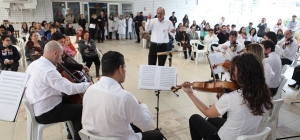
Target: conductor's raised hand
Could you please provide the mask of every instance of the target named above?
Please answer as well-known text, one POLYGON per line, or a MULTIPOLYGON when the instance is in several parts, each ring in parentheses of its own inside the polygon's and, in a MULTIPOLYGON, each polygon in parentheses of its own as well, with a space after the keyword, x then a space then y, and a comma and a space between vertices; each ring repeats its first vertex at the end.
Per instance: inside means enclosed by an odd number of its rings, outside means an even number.
POLYGON ((169 31, 172 33, 175 33, 175 27, 169 31))
POLYGON ((182 86, 181 84, 183 90, 188 94, 193 94, 193 90, 192 90, 191 86, 185 86, 191 83, 186 81, 183 83, 182 82, 182 86))

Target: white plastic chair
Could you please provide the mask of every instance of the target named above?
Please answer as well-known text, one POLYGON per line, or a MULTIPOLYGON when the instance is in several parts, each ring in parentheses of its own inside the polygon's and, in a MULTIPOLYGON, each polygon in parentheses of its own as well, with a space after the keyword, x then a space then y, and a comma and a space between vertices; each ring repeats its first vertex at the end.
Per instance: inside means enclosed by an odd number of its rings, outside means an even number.
POLYGON ((298 60, 300 56, 300 53, 297 52, 295 60, 293 61, 291 65, 292 67, 296 67, 297 65, 298 60))
POLYGON ((281 76, 279 80, 280 82, 279 81, 280 85, 279 86, 276 94, 273 98, 273 100, 280 99, 282 94, 282 90, 288 79, 287 80, 283 74, 281 74, 281 76))
POLYGON ((284 74, 286 71, 288 67, 288 65, 285 65, 282 67, 281 74, 284 74))
MULTIPOLYGON (((23 98, 22 102, 25 106, 26 107, 27 121, 27 140, 42 140, 43 131, 44 129, 53 125, 57 123, 47 124, 40 124, 36 121, 32 106, 30 104, 27 99, 23 98)), ((69 129, 73 137, 74 137, 74 131, 72 123, 69 121, 67 121, 67 123, 69 127, 69 129)))
POLYGON ((276 138, 276 133, 277 121, 279 113, 279 109, 280 109, 282 105, 284 100, 282 99, 279 99, 271 101, 273 102, 273 109, 270 111, 266 112, 265 117, 263 118, 259 127, 259 130, 261 130, 266 127, 270 127, 272 131, 271 134, 271 140, 275 140, 276 138))
MULTIPOLYGON (((183 51, 183 49, 181 45, 181 42, 179 42, 174 40, 175 43, 174 48, 174 49, 179 51, 183 51)), ((183 53, 184 52, 180 52, 179 55, 180 59, 181 57, 183 53)))
POLYGON ((242 135, 237 138, 237 140, 265 140, 268 135, 271 131, 272 130, 268 127, 266 127, 263 131, 257 134, 253 135, 242 135))
POLYGON ((196 57, 194 57, 195 61, 196 66, 198 61, 199 55, 200 54, 202 54, 202 59, 205 58, 205 54, 207 53, 207 46, 202 44, 199 40, 190 40, 190 44, 192 47, 192 52, 191 56, 194 56, 194 53, 196 53, 196 57), (203 46, 205 47, 201 50, 198 50, 198 44, 199 44, 203 46))
POLYGON ((20 58, 18 62, 19 62, 19 67, 21 70, 22 71, 26 70, 23 68, 25 68, 25 64, 24 57, 23 58, 24 54, 23 56, 22 50, 19 46, 15 45, 12 46, 16 47, 20 56, 20 58))
POLYGON ((91 134, 85 130, 83 129, 82 128, 79 132, 79 134, 82 140, 92 140, 90 139, 97 140, 121 140, 119 138, 115 137, 102 137, 96 136, 92 134, 91 134))
POLYGON ((142 40, 141 38, 141 42, 140 42, 142 47, 145 48, 146 48, 147 40, 143 38, 142 40))

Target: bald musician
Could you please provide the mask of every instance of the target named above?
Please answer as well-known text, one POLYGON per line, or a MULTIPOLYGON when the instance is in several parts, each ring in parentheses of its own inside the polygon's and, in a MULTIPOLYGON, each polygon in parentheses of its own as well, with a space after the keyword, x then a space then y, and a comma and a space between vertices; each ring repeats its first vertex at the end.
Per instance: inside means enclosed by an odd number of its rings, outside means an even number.
POLYGON ((63 97, 62 96, 61 92, 65 93, 69 95, 85 92, 92 83, 85 82, 81 83, 72 83, 61 75, 56 69, 55 65, 60 62, 63 53, 63 49, 61 45, 56 41, 51 41, 46 44, 44 49, 44 53, 42 57, 35 61, 30 64, 26 71, 30 76, 25 93, 26 93, 26 97, 33 108, 35 116, 37 122, 43 124, 47 124, 66 121, 71 120, 73 124, 75 132, 74 140, 80 140, 78 132, 82 129, 81 120, 82 109, 82 105, 78 104, 71 104, 69 100, 63 97))

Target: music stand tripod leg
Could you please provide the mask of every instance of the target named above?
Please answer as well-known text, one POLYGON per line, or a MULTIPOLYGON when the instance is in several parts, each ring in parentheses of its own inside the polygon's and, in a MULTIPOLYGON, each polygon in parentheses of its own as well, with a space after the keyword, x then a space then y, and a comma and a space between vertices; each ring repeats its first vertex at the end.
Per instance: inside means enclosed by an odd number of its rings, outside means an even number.
MULTIPOLYGON (((172 53, 169 53, 169 59, 168 57, 169 63, 169 67, 172 67, 172 53)), ((179 96, 177 93, 173 92, 178 98, 179 96)))
MULTIPOLYGON (((155 108, 157 112, 157 116, 156 125, 156 129, 154 130, 159 130, 160 132, 161 128, 157 127, 159 126, 159 98, 160 90, 156 90, 158 91, 155 91, 157 98, 157 107, 155 107, 155 108)), ((164 136, 162 137, 166 140, 167 140, 164 136)))

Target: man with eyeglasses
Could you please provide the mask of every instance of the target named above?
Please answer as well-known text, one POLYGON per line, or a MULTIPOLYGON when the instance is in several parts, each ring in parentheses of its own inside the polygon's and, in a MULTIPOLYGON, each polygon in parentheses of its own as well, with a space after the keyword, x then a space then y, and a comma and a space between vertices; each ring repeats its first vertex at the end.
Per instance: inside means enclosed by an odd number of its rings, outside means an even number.
POLYGON ((17 51, 16 47, 12 46, 11 42, 10 37, 9 35, 2 35, 1 38, 2 45, 0 45, 0 51, 1 49, 0 57, 0 61, 2 70, 8 70, 6 69, 11 68, 11 71, 17 71, 18 69, 20 56, 18 50, 17 51))
POLYGON ((146 28, 145 26, 146 31, 150 31, 151 29, 151 44, 149 50, 148 61, 148 65, 156 65, 157 57, 158 59, 158 65, 160 66, 164 66, 167 58, 167 55, 165 55, 157 56, 157 52, 163 52, 167 51, 167 44, 169 41, 169 39, 168 32, 175 33, 175 28, 170 20, 166 19, 164 19, 165 13, 165 12, 164 8, 160 7, 157 10, 157 18, 151 19, 152 18, 151 13, 148 15, 148 18, 146 24, 146 28))

